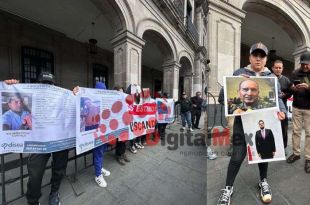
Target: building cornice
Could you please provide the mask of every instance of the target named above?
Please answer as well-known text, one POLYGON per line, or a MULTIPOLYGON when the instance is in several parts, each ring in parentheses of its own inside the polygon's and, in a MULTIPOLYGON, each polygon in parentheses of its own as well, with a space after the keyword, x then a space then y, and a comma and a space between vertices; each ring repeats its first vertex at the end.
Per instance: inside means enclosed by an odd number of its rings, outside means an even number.
POLYGON ((245 18, 246 12, 243 10, 238 8, 233 5, 223 1, 215 0, 209 0, 209 10, 212 10, 222 14, 222 15, 232 18, 241 23, 241 20, 245 18))

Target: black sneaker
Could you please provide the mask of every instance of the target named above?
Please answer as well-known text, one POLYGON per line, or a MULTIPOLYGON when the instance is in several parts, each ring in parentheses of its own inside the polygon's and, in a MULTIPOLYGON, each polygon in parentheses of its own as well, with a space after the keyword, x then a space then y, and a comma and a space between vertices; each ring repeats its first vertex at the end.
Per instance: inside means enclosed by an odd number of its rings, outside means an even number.
POLYGON ((122 156, 122 158, 123 158, 125 162, 130 162, 130 160, 126 154, 125 152, 122 156))
POLYGON ((266 179, 264 179, 260 182, 259 183, 260 193, 262 202, 265 203, 270 203, 272 199, 272 193, 269 185, 266 179))
POLYGON ((231 186, 226 186, 225 189, 222 189, 222 193, 217 203, 217 205, 230 205, 230 202, 233 191, 233 187, 231 186))
POLYGON ((49 196, 49 205, 60 205, 60 201, 59 194, 58 192, 51 192, 49 196))
POLYGON ((121 165, 125 165, 126 164, 125 161, 122 156, 117 156, 117 162, 121 165))

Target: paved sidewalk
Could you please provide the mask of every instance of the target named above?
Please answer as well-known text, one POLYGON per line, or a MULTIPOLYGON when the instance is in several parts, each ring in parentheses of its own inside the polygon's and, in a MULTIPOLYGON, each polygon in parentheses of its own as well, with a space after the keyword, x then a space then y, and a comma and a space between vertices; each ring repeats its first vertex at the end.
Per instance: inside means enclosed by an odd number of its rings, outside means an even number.
MULTIPOLYGON (((302 158, 293 164, 287 164, 286 161, 275 162, 269 163, 268 176, 268 180, 270 183, 272 189, 273 195, 272 205, 310 205, 310 174, 305 173, 304 166, 305 161, 303 155, 302 158)), ((234 193, 232 199, 232 205, 259 205, 263 204, 260 200, 258 193, 258 186, 259 174, 257 165, 248 165, 246 158, 236 178, 234 186, 234 193)), ((226 154, 228 147, 216 147, 215 150, 219 153, 220 157, 215 161, 207 160, 207 205, 215 205, 220 195, 220 189, 224 188, 225 184, 227 168, 230 158, 226 154)), ((291 127, 289 130, 289 137, 288 156, 292 153, 291 140, 291 127)), ((304 133, 302 139, 302 156, 303 154, 304 133)))
MULTIPOLYGON (((80 196, 76 196, 68 179, 64 179, 60 191, 62 205, 111 205, 115 204, 134 205, 171 205, 175 204, 180 205, 206 205, 206 148, 202 145, 198 146, 188 145, 185 138, 184 146, 180 146, 180 142, 176 143, 177 149, 169 151, 168 147, 174 148, 174 142, 178 139, 172 137, 154 146, 146 146, 144 150, 139 150, 137 154, 132 154, 128 151, 131 162, 124 166, 119 165, 114 158, 114 151, 105 154, 104 167, 111 171, 111 176, 105 178, 108 184, 107 188, 100 188, 94 181, 94 175, 93 166, 85 170, 81 171, 77 177, 80 183, 80 189, 85 191, 80 196)), ((48 205, 48 196, 50 189, 50 185, 42 189, 41 205, 48 205)), ((181 134, 179 124, 173 124, 167 130, 168 133, 172 133, 181 134)), ((10 204, 13 205, 26 204, 26 198, 21 199, 10 204)), ((44 183, 48 182, 50 178, 50 169, 45 173, 44 183)), ((71 161, 67 170, 67 174, 71 173, 74 165, 71 161)), ((86 161, 89 165, 91 162, 91 154, 86 161)), ((200 131, 195 130, 194 134, 200 131)), ((195 139, 193 136, 191 142, 195 139)), ((201 121, 204 121, 202 116, 201 121)))

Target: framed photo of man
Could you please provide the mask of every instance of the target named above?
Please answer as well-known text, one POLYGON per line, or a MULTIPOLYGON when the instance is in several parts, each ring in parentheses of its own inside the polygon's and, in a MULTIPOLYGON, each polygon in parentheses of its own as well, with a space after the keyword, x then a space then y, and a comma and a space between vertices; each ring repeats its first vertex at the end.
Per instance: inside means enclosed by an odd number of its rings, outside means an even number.
POLYGON ((261 110, 260 112, 254 113, 253 112, 245 114, 241 116, 246 142, 248 156, 248 160, 249 164, 259 163, 264 162, 276 161, 285 160, 285 154, 282 133, 281 127, 281 123, 277 116, 278 111, 277 108, 273 108, 269 110, 261 110))
POLYGON ((239 116, 246 113, 251 112, 257 112, 263 110, 274 108, 278 107, 278 101, 277 82, 275 77, 253 77, 247 78, 240 76, 224 76, 224 96, 225 116, 239 116))

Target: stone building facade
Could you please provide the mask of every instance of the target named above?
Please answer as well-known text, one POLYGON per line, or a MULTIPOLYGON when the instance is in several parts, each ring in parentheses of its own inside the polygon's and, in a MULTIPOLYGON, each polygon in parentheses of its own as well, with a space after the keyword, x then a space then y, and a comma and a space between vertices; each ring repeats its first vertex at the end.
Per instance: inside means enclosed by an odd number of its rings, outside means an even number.
POLYGON ((233 71, 241 66, 248 65, 249 47, 256 42, 263 42, 270 49, 269 60, 267 64, 270 68, 272 60, 281 59, 285 62, 285 74, 289 75, 293 69, 299 68, 299 57, 303 51, 310 51, 310 5, 309 1, 303 0, 208 0, 208 6, 209 10, 208 15, 208 44, 207 49, 209 53, 210 67, 209 90, 216 95, 222 84, 222 77, 226 75, 231 75, 233 71))
POLYGON ((110 89, 116 84, 125 87, 132 83, 151 88, 152 93, 160 90, 168 93, 177 100, 181 91, 185 90, 189 96, 203 89, 208 76, 206 72, 207 64, 207 1, 203 0, 89 0, 67 1, 58 0, 48 1, 32 0, 26 1, 20 0, 0 1, 0 72, 1 80, 9 78, 17 78, 25 82, 34 82, 40 71, 47 70, 54 73, 58 85, 70 89, 76 85, 87 87, 92 87, 95 81, 105 81, 110 89))

